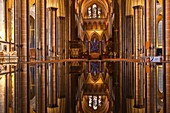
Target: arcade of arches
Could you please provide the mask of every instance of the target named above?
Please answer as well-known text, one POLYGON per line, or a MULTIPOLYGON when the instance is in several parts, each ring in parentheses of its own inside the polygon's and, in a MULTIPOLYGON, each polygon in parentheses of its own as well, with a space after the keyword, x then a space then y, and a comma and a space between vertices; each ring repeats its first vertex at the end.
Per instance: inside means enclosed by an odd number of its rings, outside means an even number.
POLYGON ((0 0, 0 91, 0 113, 170 113, 170 22, 170 0, 0 0))

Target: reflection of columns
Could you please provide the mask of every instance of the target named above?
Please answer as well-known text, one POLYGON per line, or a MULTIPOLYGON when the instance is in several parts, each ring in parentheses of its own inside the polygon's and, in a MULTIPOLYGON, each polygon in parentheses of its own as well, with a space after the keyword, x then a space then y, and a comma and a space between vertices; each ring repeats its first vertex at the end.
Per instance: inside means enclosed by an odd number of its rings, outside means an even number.
POLYGON ((12 78, 11 69, 11 65, 9 68, 9 72, 10 72, 7 76, 6 74, 7 80, 6 79, 7 85, 7 89, 6 93, 7 97, 7 111, 6 109, 7 113, 9 113, 12 108, 13 108, 12 103, 13 105, 12 100, 13 99, 12 96, 13 96, 12 93, 12 78))
MULTIPOLYGON (((21 41, 22 45, 21 52, 21 56, 24 56, 24 61, 27 61, 28 59, 27 57, 29 56, 28 51, 28 46, 29 42, 28 44, 29 34, 28 23, 29 13, 28 13, 29 11, 27 7, 28 3, 28 0, 22 0, 21 3, 21 30, 20 28, 21 32, 21 41)), ((30 101, 29 94, 29 85, 28 87, 29 80, 28 82, 29 76, 27 75, 29 71, 27 67, 27 64, 21 64, 21 69, 24 71, 21 71, 21 99, 22 100, 21 105, 21 113, 29 113, 29 104, 30 106, 29 101, 30 101)))
MULTIPOLYGON (((55 43, 56 37, 56 10, 58 9, 54 8, 48 8, 48 59, 51 60, 53 59, 51 58, 56 56, 56 47, 55 49, 56 41, 55 43)), ((56 64, 53 64, 49 63, 48 66, 48 107, 57 107, 57 83, 55 82, 57 82, 56 78, 57 80, 56 71, 56 64)))
MULTIPOLYGON (((36 0, 36 21, 35 19, 36 23, 36 59, 37 61, 41 61, 42 59, 45 60, 45 29, 46 29, 45 26, 46 21, 45 20, 45 6, 46 8, 45 0, 36 0)), ((46 83, 45 64, 36 64, 36 112, 39 113, 45 113, 46 109, 46 83)))
MULTIPOLYGON (((154 0, 149 0, 151 1, 146 0, 145 2, 146 6, 145 13, 146 11, 146 55, 149 56, 155 56, 156 54, 156 42, 155 44, 156 38, 156 32, 155 34, 156 28, 156 1, 154 0)), ((152 112, 154 113, 156 112, 157 104, 157 100, 156 93, 157 95, 156 86, 156 65, 151 63, 147 63, 146 68, 146 112, 148 113, 152 112), (151 65, 151 70, 150 68, 151 65)))
MULTIPOLYGON (((41 57, 42 60, 46 60, 46 50, 45 52, 46 48, 46 0, 41 0, 41 38, 42 42, 41 40, 42 50, 41 52, 42 56, 41 54, 42 59, 41 57)), ((47 94, 46 89, 47 85, 46 87, 46 64, 42 64, 42 68, 41 73, 42 73, 41 82, 41 89, 42 87, 41 93, 42 97, 41 95, 42 101, 41 101, 42 103, 42 113, 46 113, 47 110, 46 105, 47 107, 46 100, 47 94)))
MULTIPOLYGON (((143 30, 142 32, 143 28, 143 7, 141 6, 135 6, 134 9, 134 38, 135 42, 134 49, 136 58, 139 58, 142 53, 143 47, 143 30)), ((135 78, 135 105, 133 105, 137 108, 143 108, 144 106, 144 76, 142 72, 143 71, 142 69, 143 65, 139 63, 136 63, 135 72, 136 73, 135 78)))
MULTIPOLYGON (((151 13, 150 11, 151 16, 150 17, 151 21, 150 25, 151 27, 150 31, 151 35, 150 33, 151 41, 150 39, 151 45, 151 56, 156 56, 156 0, 150 0, 150 4, 151 4, 150 6, 151 10, 150 8, 151 13)), ((151 84, 150 82, 151 88, 151 111, 149 112, 153 113, 157 112, 157 87, 156 72, 156 65, 155 63, 151 63, 151 82, 150 80, 151 84)))
MULTIPOLYGON (((19 60, 18 58, 19 62, 22 61, 28 61, 28 55, 29 57, 28 51, 28 47, 27 43, 29 38, 28 19, 29 13, 28 15, 28 11, 29 11, 27 7, 28 1, 26 0, 15 0, 15 21, 14 19, 15 27, 15 47, 15 51, 16 49, 18 54, 19 60), (22 58, 20 57, 21 55, 22 57, 22 58)), ((18 70, 15 75, 15 108, 14 108, 16 113, 28 113, 30 109, 29 108, 29 87, 28 85, 29 81, 29 76, 27 75, 29 72, 29 70, 27 68, 27 64, 18 64, 17 70, 18 70)))
MULTIPOLYGON (((35 32, 36 36, 36 45, 35 49, 36 53, 35 51, 36 57, 35 55, 36 61, 42 60, 41 59, 41 55, 42 57, 41 52, 41 20, 40 22, 41 16, 40 17, 41 13, 41 0, 37 1, 39 0, 36 0, 36 16, 35 20, 36 28, 35 30, 36 34, 35 32)), ((41 72, 41 68, 42 70, 41 64, 36 64, 36 111, 37 113, 41 113, 42 111, 42 107, 41 103, 42 105, 41 90, 42 90, 41 85, 41 76, 42 78, 41 72)))
MULTIPOLYGON (((14 0, 15 4, 14 13, 15 11, 14 15, 15 13, 14 19, 15 17, 14 21, 15 25, 14 27, 15 27, 14 31, 15 30, 14 36, 15 44, 14 42, 15 46, 14 47, 17 52, 18 59, 18 63, 20 60, 20 50, 19 46, 20 46, 19 38, 21 34, 20 28, 21 24, 20 26, 21 22, 21 13, 19 9, 21 4, 20 1, 21 0, 15 0, 15 2, 14 0)), ((15 80, 14 79, 15 84, 14 82, 15 91, 14 94, 15 92, 14 97, 15 95, 14 100, 15 100, 14 103, 15 101, 14 106, 14 113, 21 113, 21 102, 19 96, 20 98, 20 92, 19 94, 20 90, 20 83, 19 79, 20 73, 18 70, 20 65, 19 65, 15 67, 15 78, 14 76, 15 80)))
MULTIPOLYGON (((127 68, 126 71, 126 83, 127 81, 126 87, 126 91, 127 91, 126 95, 127 113, 133 113, 134 111, 133 112, 134 108, 133 110, 134 102, 134 76, 133 69, 134 63, 128 62, 126 68, 127 68)), ((133 53, 133 17, 132 15, 128 15, 127 17, 126 15, 126 45, 125 43, 126 47, 125 50, 127 50, 126 55, 127 58, 131 58, 133 53)))
POLYGON ((65 97, 65 88, 64 90, 65 84, 65 74, 63 68, 63 63, 58 63, 57 66, 57 70, 58 84, 58 97, 61 98, 65 97))
MULTIPOLYGON (((170 1, 168 0, 164 0, 164 6, 165 16, 164 21, 165 27, 164 31, 165 30, 164 38, 162 39, 165 39, 165 53, 164 51, 165 55, 165 60, 170 60, 170 9, 169 11, 170 7, 170 1)), ((170 106, 169 108, 170 104, 170 63, 166 63, 165 67, 166 65, 165 71, 166 69, 165 74, 166 72, 165 77, 164 81, 165 80, 167 81, 163 83, 166 83, 165 88, 165 92, 164 90, 165 95, 164 95, 165 97, 164 102, 165 100, 164 106, 165 104, 164 108, 165 106, 165 111, 166 113, 170 113, 170 106)))

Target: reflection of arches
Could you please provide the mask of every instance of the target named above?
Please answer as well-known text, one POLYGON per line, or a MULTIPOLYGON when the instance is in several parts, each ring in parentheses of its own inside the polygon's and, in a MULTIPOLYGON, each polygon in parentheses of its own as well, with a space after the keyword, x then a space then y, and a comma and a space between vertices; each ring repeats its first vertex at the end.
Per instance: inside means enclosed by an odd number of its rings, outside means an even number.
POLYGON ((93 33, 90 43, 90 52, 100 52, 100 43, 98 35, 95 33, 94 35, 93 33))

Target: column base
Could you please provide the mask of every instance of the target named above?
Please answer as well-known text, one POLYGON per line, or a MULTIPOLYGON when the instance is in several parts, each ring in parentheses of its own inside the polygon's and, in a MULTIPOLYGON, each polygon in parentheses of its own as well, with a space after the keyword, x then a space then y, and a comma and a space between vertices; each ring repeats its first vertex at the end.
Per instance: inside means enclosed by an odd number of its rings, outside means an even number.
POLYGON ((127 98, 126 101, 126 105, 127 113, 135 113, 134 110, 134 99, 127 98))

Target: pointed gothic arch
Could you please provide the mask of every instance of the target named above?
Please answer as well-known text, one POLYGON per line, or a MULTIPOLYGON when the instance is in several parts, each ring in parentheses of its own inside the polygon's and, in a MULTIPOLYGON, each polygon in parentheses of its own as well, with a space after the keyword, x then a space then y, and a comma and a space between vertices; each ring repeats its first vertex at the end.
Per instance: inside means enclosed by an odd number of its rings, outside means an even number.
POLYGON ((90 52, 92 52, 99 53, 100 51, 100 44, 99 35, 98 37, 97 33, 94 33, 91 38, 90 45, 90 52))

